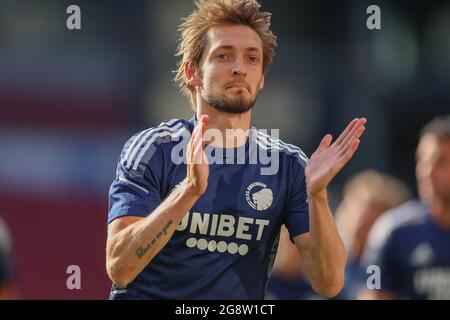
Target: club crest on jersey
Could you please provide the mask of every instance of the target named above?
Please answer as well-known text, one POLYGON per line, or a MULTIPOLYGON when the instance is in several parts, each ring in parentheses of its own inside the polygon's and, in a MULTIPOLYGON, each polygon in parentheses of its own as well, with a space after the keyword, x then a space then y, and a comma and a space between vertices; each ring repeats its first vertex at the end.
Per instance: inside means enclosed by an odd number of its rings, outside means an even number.
POLYGON ((268 188, 266 184, 259 182, 254 182, 247 187, 246 194, 246 199, 249 205, 254 209, 258 211, 263 211, 268 209, 272 205, 273 199, 273 194, 272 189, 268 188))

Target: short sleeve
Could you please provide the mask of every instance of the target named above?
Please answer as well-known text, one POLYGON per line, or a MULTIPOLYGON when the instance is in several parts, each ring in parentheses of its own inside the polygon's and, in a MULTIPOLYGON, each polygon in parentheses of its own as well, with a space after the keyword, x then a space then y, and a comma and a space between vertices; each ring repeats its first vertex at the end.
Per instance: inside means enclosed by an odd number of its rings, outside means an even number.
POLYGON ((304 165, 298 161, 294 161, 293 168, 291 174, 291 188, 287 205, 287 210, 285 218, 285 224, 289 232, 291 240, 298 235, 305 233, 309 231, 309 209, 307 199, 306 181, 304 173, 304 165))
POLYGON ((115 180, 112 183, 109 190, 109 201, 108 224, 118 217, 127 216, 139 216, 144 217, 151 213, 161 202, 161 186, 162 162, 161 149, 156 144, 151 146, 149 155, 145 162, 138 162, 136 165, 136 158, 138 158, 140 145, 140 134, 137 134, 128 140, 123 149, 117 167, 115 180))

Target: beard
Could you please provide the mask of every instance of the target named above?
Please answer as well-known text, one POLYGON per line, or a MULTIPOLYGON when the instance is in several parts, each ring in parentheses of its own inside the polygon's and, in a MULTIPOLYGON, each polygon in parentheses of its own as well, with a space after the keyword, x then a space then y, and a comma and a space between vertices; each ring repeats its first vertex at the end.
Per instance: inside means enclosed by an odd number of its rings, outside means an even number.
MULTIPOLYGON (((242 94, 229 95, 223 94, 218 94, 213 91, 215 90, 210 90, 203 95, 206 102, 217 110, 228 113, 239 114, 244 113, 248 111, 253 107, 256 102, 258 91, 252 98, 250 89, 249 88, 250 95, 249 99, 242 94)), ((243 87, 241 90, 245 90, 243 87)))

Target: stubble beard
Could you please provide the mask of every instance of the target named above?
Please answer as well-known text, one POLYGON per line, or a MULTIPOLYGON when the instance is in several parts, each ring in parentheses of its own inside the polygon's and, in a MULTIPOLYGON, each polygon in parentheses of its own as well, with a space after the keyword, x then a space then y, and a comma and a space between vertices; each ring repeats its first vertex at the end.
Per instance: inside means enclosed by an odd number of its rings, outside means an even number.
MULTIPOLYGON (((255 105, 258 94, 258 91, 253 97, 247 98, 242 94, 237 94, 233 96, 225 94, 216 93, 214 89, 212 89, 207 91, 209 92, 204 92, 203 97, 207 103, 216 109, 222 112, 236 114, 241 114, 247 112, 255 105)), ((247 90, 243 88, 239 90, 247 90)), ((250 93, 251 96, 251 90, 250 93)))

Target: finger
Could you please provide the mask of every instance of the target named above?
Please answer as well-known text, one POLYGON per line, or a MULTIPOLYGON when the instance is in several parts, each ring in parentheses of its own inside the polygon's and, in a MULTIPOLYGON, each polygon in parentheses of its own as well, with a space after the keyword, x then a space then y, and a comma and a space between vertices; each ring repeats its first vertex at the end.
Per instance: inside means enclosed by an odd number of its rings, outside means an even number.
POLYGON ((200 130, 204 130, 208 124, 210 120, 210 117, 207 115, 202 115, 196 124, 192 133, 192 136, 200 130))
POLYGON ((195 164, 200 164, 207 163, 206 157, 204 153, 204 150, 206 146, 207 142, 204 138, 205 133, 209 120, 209 116, 205 115, 202 115, 197 125, 197 131, 193 140, 194 165, 195 164))
POLYGON ((328 135, 325 135, 316 151, 321 151, 327 149, 330 145, 332 140, 332 136, 330 134, 326 134, 328 135))
POLYGON ((200 130, 200 126, 201 125, 197 124, 194 129, 191 135, 188 145, 187 150, 188 150, 187 154, 187 158, 188 164, 190 164, 194 163, 195 147, 197 143, 200 130))
POLYGON ((189 165, 193 163, 194 151, 194 141, 193 141, 195 136, 193 131, 193 135, 192 135, 187 147, 187 164, 189 165))
POLYGON ((193 140, 193 163, 196 164, 201 164, 202 162, 203 145, 202 144, 202 136, 201 134, 203 130, 203 126, 201 125, 200 124, 197 132, 193 140))
POLYGON ((365 126, 360 126, 356 131, 350 138, 349 141, 346 142, 340 146, 342 148, 339 150, 339 154, 342 155, 346 153, 352 146, 355 140, 359 140, 366 129, 365 126))
POLYGON ((200 122, 205 124, 206 125, 208 124, 210 119, 209 115, 202 115, 200 118, 200 122))
POLYGON ((354 135, 365 122, 366 121, 363 117, 363 119, 359 119, 355 124, 350 132, 348 132, 346 136, 342 141, 340 145, 340 146, 344 146, 345 145, 352 139, 354 135))
POLYGON ((351 159, 358 148, 360 143, 360 139, 356 139, 351 145, 349 149, 342 155, 339 161, 341 162, 341 168, 351 159))
POLYGON ((356 123, 357 123, 359 119, 355 118, 357 119, 353 119, 344 130, 335 142, 336 144, 340 145, 343 140, 346 136, 352 129, 356 123))
MULTIPOLYGON (((193 142, 197 142, 197 138, 198 136, 203 137, 205 136, 205 131, 210 119, 208 115, 202 115, 196 125, 192 133, 191 141, 193 142)), ((194 145, 197 145, 197 143, 194 143, 194 145)))
POLYGON ((209 118, 210 119, 208 115, 202 115, 200 119, 200 128, 201 146, 203 151, 204 149, 209 141, 208 141, 204 139, 205 135, 205 132, 209 122, 209 118))
POLYGON ((335 175, 342 170, 342 169, 349 161, 353 156, 359 145, 360 141, 361 140, 355 140, 351 147, 351 148, 348 149, 346 153, 342 155, 338 158, 338 162, 334 170, 335 171, 335 175))
POLYGON ((364 118, 360 118, 355 124, 352 129, 346 136, 339 145, 342 146, 344 146, 350 141, 354 138, 355 133, 358 132, 359 129, 368 121, 364 118))

